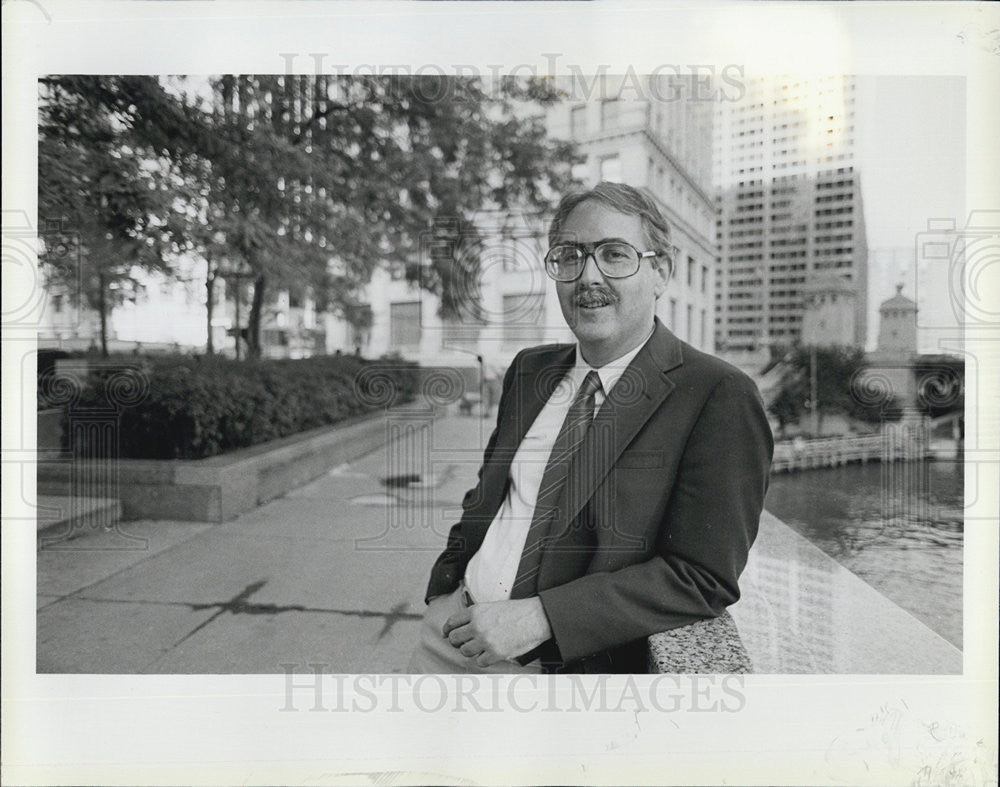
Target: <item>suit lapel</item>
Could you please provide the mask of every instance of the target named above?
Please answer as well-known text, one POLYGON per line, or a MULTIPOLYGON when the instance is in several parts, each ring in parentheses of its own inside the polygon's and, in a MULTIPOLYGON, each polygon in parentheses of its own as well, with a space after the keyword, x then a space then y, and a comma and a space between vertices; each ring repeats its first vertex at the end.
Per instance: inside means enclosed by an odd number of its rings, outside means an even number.
POLYGON ((524 437, 558 384, 573 366, 575 359, 575 345, 559 345, 528 349, 522 356, 508 395, 509 401, 500 419, 500 430, 492 456, 484 471, 483 488, 488 496, 484 501, 485 510, 492 518, 499 509, 505 495, 512 461, 524 437))
POLYGON ((517 409, 508 416, 515 423, 513 446, 515 451, 559 383, 572 368, 575 362, 576 345, 564 345, 560 347, 526 351, 517 378, 514 383, 517 387, 514 400, 517 409))
POLYGON ((567 528, 590 498, 627 446, 675 388, 665 373, 682 364, 681 342, 663 326, 657 318, 653 335, 627 368, 600 409, 583 445, 571 461, 566 484, 557 506, 556 521, 567 528))

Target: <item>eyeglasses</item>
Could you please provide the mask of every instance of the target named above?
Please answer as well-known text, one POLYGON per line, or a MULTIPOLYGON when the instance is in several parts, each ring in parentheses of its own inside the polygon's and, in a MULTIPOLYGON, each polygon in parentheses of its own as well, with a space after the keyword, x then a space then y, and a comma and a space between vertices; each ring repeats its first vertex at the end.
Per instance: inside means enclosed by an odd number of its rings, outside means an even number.
POLYGON ((638 270, 642 259, 657 256, 659 252, 651 251, 641 252, 628 243, 616 241, 608 241, 589 248, 582 244, 561 244, 551 247, 544 258, 546 272, 553 280, 563 282, 573 282, 581 276, 588 256, 593 256, 598 269, 607 278, 625 278, 634 275, 638 270))

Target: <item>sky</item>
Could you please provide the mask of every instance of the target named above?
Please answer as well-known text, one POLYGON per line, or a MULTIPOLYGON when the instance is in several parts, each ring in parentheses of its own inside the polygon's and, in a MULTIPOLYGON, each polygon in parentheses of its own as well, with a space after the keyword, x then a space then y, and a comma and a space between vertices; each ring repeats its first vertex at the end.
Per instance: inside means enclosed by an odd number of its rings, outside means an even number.
MULTIPOLYGON (((860 174, 868 247, 881 259, 902 259, 917 250, 917 245, 927 239, 928 220, 953 219, 960 229, 966 222, 965 190, 967 165, 966 146, 966 94, 964 77, 944 76, 860 76, 857 82, 856 167, 860 174)), ((918 303, 918 335, 921 351, 930 352, 945 348, 949 338, 958 335, 958 321, 950 290, 949 272, 946 264, 928 265, 917 266, 918 276, 903 277, 870 268, 869 299, 869 347, 873 346, 877 329, 877 310, 880 303, 895 294, 896 282, 904 283, 903 293, 918 303)))
POLYGON ((913 246, 915 233, 926 229, 928 218, 954 218, 964 224, 966 155, 965 150, 965 79, 960 77, 936 76, 881 76, 858 78, 857 167, 861 173, 869 248, 913 246))

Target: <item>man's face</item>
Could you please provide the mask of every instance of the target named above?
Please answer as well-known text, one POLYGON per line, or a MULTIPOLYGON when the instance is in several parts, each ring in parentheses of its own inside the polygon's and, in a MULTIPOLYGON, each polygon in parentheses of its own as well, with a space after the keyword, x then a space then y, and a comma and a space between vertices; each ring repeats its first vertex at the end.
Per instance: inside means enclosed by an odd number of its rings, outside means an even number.
MULTIPOLYGON (((666 278, 648 258, 641 259, 638 272, 628 278, 606 278, 599 270, 593 258, 588 256, 582 275, 575 282, 555 282, 563 316, 579 342, 585 359, 594 366, 600 366, 624 354, 639 344, 652 327, 656 300, 666 288, 666 278)), ((619 212, 595 201, 585 201, 576 207, 566 218, 559 234, 559 241, 583 244, 590 248, 595 244, 611 240, 625 241, 641 252, 650 250, 640 217, 619 212)))

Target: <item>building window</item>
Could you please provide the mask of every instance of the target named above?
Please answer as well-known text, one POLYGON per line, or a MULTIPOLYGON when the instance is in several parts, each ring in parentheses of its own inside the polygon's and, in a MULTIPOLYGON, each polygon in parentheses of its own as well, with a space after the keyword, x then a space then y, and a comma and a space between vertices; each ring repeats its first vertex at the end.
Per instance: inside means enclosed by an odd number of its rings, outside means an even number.
POLYGON ((676 333, 677 327, 677 300, 674 298, 670 298, 670 327, 672 331, 676 333))
POLYGON ((541 242, 537 237, 504 237, 501 243, 495 244, 500 247, 496 250, 502 255, 502 268, 504 272, 513 272, 517 271, 528 272, 533 271, 533 263, 538 253, 538 247, 541 242))
POLYGON ((690 342, 693 341, 693 308, 689 303, 686 307, 686 340, 690 342))
POLYGON ((604 181, 621 182, 622 178, 620 157, 616 154, 609 156, 605 156, 600 159, 600 180, 604 181))
POLYGON ((701 287, 702 293, 707 293, 708 282, 709 272, 708 266, 702 266, 701 287))
POLYGON ((570 118, 571 136, 575 139, 584 135, 587 129, 586 106, 573 107, 570 111, 570 118))
POLYGON ((706 333, 706 309, 700 309, 700 346, 704 349, 706 345, 707 338, 706 333))
POLYGON ((481 328, 477 323, 448 320, 443 323, 442 340, 442 349, 451 349, 456 348, 470 351, 478 347, 481 328))
POLYGON ((419 347, 421 339, 421 303, 417 301, 392 303, 390 307, 390 350, 400 347, 408 347, 412 348, 419 347))
POLYGON ((696 262, 693 257, 689 256, 688 255, 687 260, 688 265, 687 270, 687 285, 693 288, 695 275, 697 268, 696 262))

